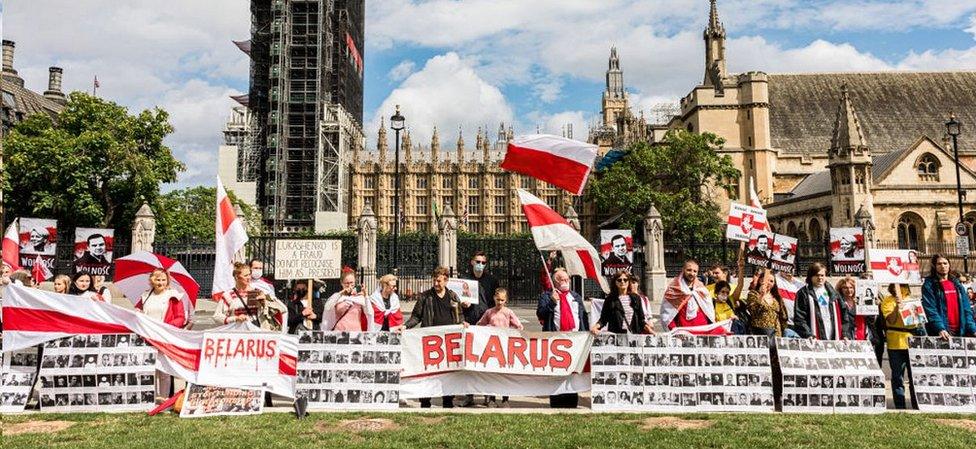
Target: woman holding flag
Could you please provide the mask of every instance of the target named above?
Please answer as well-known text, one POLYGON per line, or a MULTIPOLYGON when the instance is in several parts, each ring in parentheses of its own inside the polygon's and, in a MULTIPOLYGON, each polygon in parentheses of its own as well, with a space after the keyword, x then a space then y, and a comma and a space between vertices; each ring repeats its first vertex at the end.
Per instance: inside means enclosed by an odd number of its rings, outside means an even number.
POLYGON ((400 309, 400 302, 399 297, 396 292, 398 278, 392 274, 386 274, 379 279, 379 285, 369 298, 373 309, 373 322, 371 328, 377 328, 375 330, 388 331, 392 328, 402 325, 404 321, 402 313, 400 309))

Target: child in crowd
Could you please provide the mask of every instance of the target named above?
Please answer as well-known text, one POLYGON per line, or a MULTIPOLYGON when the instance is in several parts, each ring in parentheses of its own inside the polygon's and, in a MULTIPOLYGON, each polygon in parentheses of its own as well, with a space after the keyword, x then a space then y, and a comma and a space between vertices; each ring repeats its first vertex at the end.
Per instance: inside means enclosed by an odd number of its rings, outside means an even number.
MULTIPOLYGON (((512 328, 520 330, 524 328, 520 320, 512 310, 506 307, 508 296, 507 288, 497 288, 494 293, 495 307, 488 309, 483 315, 477 323, 477 325, 484 326, 484 325, 501 328, 512 328)), ((486 396, 485 406, 492 408, 498 407, 495 396, 486 396)), ((508 407, 508 396, 503 396, 501 407, 508 407)))

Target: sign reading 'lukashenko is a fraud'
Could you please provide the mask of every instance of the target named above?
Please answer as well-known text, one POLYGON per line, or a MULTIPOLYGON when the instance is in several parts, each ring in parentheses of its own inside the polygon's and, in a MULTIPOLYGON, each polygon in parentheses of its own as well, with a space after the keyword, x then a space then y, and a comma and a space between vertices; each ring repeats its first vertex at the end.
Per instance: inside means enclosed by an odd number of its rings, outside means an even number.
POLYGON ((338 278, 341 271, 341 240, 294 240, 280 239, 275 242, 275 261, 274 274, 276 279, 281 280, 304 279, 323 279, 338 278))

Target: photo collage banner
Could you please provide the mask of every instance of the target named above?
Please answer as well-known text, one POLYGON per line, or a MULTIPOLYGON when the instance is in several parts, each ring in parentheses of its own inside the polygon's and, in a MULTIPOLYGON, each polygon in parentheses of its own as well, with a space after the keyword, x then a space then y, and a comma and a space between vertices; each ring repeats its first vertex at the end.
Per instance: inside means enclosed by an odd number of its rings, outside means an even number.
POLYGON ((787 339, 776 338, 777 352, 783 378, 782 412, 843 413, 883 413, 886 407, 884 374, 879 366, 872 345, 867 341, 787 339))
POLYGON ((305 331, 300 333, 296 395, 308 399, 308 410, 389 410, 399 408, 399 388, 401 365, 401 334, 389 332, 339 332, 305 331))
POLYGON ((261 414, 263 410, 264 398, 264 389, 248 389, 217 387, 189 384, 186 388, 183 405, 180 411, 180 418, 190 418, 214 416, 232 416, 261 414))
POLYGON ((40 371, 40 405, 43 412, 146 411, 155 407, 155 367, 157 351, 136 334, 105 334, 101 335, 78 335, 48 342, 44 345, 40 371))
POLYGON ((939 337, 911 337, 909 341, 909 357, 916 399, 920 412, 947 412, 970 413, 976 412, 976 401, 974 401, 974 382, 976 382, 976 339, 955 337, 945 340, 939 337))
POLYGON ((30 348, 24 350, 5 353, 0 351, 0 402, 0 413, 14 413, 24 411, 26 405, 37 376, 37 348, 30 348))
POLYGON ((652 412, 729 411, 771 412, 775 409, 768 337, 756 336, 664 336, 609 334, 595 336, 591 352, 592 407, 596 411, 648 411, 652 412))

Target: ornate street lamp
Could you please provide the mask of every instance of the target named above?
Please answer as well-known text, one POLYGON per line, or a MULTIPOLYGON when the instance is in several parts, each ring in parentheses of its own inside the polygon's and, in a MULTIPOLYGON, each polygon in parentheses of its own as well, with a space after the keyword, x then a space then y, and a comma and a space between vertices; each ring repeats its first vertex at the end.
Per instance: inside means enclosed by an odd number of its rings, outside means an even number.
MULTIPOLYGON (((964 223, 963 218, 963 192, 961 188, 960 165, 957 139, 961 132, 961 122, 956 118, 954 114, 950 114, 950 118, 946 123, 946 132, 951 137, 953 148, 953 154, 955 162, 957 187, 957 192, 959 223, 964 223)), ((964 271, 969 274, 968 263, 968 254, 963 256, 964 266, 964 271)), ((969 239, 967 235, 967 246, 969 239)))
POLYGON ((400 193, 401 189, 400 178, 400 132, 404 129, 405 119, 400 113, 400 107, 396 104, 396 112, 390 119, 391 128, 395 133, 395 175, 394 190, 393 237, 393 273, 397 275, 399 266, 398 251, 398 242, 400 227, 400 193))

